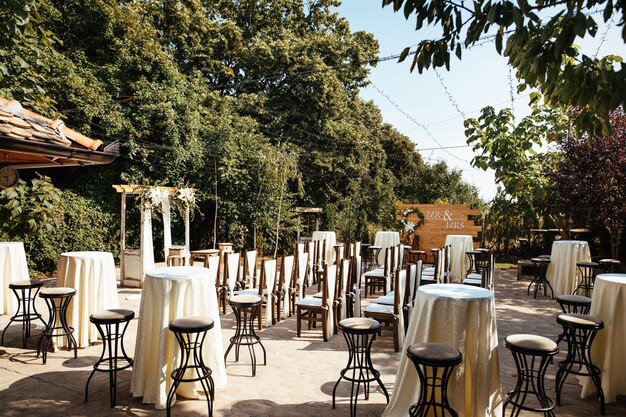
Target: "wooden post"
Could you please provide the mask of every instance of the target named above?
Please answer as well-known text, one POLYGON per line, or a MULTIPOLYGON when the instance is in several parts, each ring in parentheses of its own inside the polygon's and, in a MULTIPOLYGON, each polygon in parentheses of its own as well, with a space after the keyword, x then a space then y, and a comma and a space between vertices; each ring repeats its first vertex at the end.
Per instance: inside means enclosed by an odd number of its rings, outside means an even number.
POLYGON ((121 201, 121 225, 120 248, 120 286, 123 286, 125 278, 125 228, 126 206, 126 192, 122 192, 121 201))

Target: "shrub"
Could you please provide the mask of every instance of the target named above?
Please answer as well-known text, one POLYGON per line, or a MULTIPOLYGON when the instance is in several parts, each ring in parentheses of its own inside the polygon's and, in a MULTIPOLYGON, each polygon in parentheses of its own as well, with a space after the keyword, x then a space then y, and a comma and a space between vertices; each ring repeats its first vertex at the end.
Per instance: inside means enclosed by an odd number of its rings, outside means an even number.
POLYGON ((113 214, 104 212, 94 201, 76 194, 71 191, 62 191, 55 188, 47 177, 40 176, 32 180, 30 185, 22 181, 17 186, 0 192, 0 221, 3 237, 9 240, 24 242, 31 275, 49 274, 56 270, 60 253, 70 251, 88 250, 113 252, 115 257, 118 253, 119 224, 113 214))

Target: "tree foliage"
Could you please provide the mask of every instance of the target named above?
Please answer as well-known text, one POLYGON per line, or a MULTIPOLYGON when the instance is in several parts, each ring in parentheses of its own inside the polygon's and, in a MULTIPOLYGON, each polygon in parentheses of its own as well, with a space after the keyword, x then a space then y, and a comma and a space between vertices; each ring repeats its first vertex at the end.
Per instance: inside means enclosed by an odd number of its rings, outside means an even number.
MULTIPOLYGON (((420 173, 429 171, 407 138, 397 133, 400 150, 385 141, 391 129, 384 126, 378 107, 359 98, 359 89, 367 83, 368 62, 377 59, 378 44, 371 34, 351 31, 348 22, 330 9, 338 4, 337 0, 264 0, 114 1, 48 0, 47 7, 38 9, 35 22, 57 40, 47 50, 40 35, 32 40, 43 52, 46 65, 32 67, 39 78, 37 84, 51 101, 51 106, 38 108, 51 117, 64 117, 66 124, 89 136, 121 143, 121 157, 107 167, 58 169, 51 174, 57 186, 73 189, 102 205, 104 212, 113 212, 119 203, 109 185, 121 182, 195 187, 199 194, 199 214, 194 220, 191 245, 206 247, 218 241, 231 241, 239 247, 256 245, 271 254, 278 240, 279 250, 289 250, 297 226, 293 206, 322 207, 325 211, 322 227, 336 229, 345 237, 367 239, 371 225, 393 227, 395 201, 419 195, 412 188, 428 186, 439 177, 420 178, 420 173), (410 166, 411 176, 407 178, 400 167, 410 166)), ((18 93, 22 78, 12 71, 5 82, 13 88, 7 93, 27 102, 37 99, 30 93, 18 93)), ((452 183, 468 191, 457 199, 476 198, 477 193, 462 182, 460 174, 451 173, 452 183)), ((443 186, 437 193, 419 196, 421 202, 449 195, 443 186)), ((18 43, 26 38, 23 32, 10 42, 18 43)), ((446 176, 447 166, 436 168, 446 176)))
MULTIPOLYGON (((394 11, 402 10, 407 20, 414 14, 416 21, 416 30, 420 30, 425 24, 440 27, 441 33, 440 38, 424 40, 419 43, 414 55, 411 70, 417 67, 419 72, 432 67, 450 67, 450 56, 454 53, 460 60, 464 49, 484 41, 486 37, 494 41, 497 52, 507 57, 520 82, 519 91, 529 87, 540 90, 549 104, 556 106, 574 106, 580 109, 573 121, 580 132, 585 131, 594 136, 610 133, 609 114, 619 106, 626 104, 626 66, 620 56, 610 55, 599 57, 581 54, 575 43, 577 38, 594 37, 599 27, 592 12, 602 9, 602 19, 606 25, 615 19, 622 30, 622 40, 626 42, 625 10, 623 2, 610 0, 576 1, 508 1, 476 0, 470 3, 442 0, 417 1, 411 0, 382 0, 383 7, 392 4, 394 11)), ((406 47, 400 58, 401 62, 408 56, 410 49, 406 47)))
POLYGON ((545 173, 548 183, 548 195, 556 195, 561 202, 559 207, 563 212, 571 214, 603 226, 609 234, 612 258, 618 257, 622 231, 626 217, 626 116, 621 108, 611 114, 611 124, 613 133, 609 136, 597 138, 590 142, 585 138, 565 137, 558 145, 559 152, 554 156, 550 168, 545 173))

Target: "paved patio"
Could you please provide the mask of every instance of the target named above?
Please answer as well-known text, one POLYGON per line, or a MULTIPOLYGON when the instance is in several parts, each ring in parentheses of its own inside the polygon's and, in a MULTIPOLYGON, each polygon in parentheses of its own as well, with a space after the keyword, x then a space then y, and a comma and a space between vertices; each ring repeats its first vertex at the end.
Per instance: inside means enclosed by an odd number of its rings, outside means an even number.
MULTIPOLYGON (((228 417, 349 416, 348 400, 349 384, 344 382, 339 385, 337 408, 331 410, 332 388, 347 360, 346 344, 342 336, 338 334, 325 344, 319 331, 304 332, 302 338, 296 338, 296 323, 293 317, 259 333, 268 352, 267 366, 258 366, 256 378, 250 377, 250 366, 244 353, 241 363, 234 363, 232 352, 227 363, 228 385, 215 393, 214 415, 228 417)), ((129 392, 131 370, 123 371, 118 374, 118 406, 112 410, 109 404, 108 381, 106 374, 97 374, 90 384, 90 402, 84 403, 84 386, 93 364, 100 356, 101 344, 78 350, 77 360, 66 350, 49 354, 46 366, 36 356, 35 347, 42 327, 33 330, 27 349, 21 349, 21 326, 13 325, 6 334, 4 346, 0 347, 0 415, 7 417, 18 416, 165 416, 165 410, 155 410, 153 405, 141 403, 141 398, 133 398, 129 392)), ((555 339, 560 330, 554 319, 559 310, 556 302, 542 296, 536 300, 526 294, 526 282, 515 280, 515 271, 498 271, 496 278, 496 303, 499 340, 512 333, 536 333, 555 339)), ((556 416, 600 416, 597 400, 580 398, 580 387, 574 377, 570 376, 565 385, 562 398, 562 406, 555 409, 556 416)), ((400 354, 394 352, 391 336, 386 332, 373 343, 373 360, 388 390, 392 391, 400 354)), ((511 355, 500 342, 500 371, 503 393, 513 388, 515 380, 515 368, 511 355)), ((357 412, 359 416, 368 417, 381 416, 385 406, 384 397, 376 387, 367 402, 360 398, 357 412)), ((172 411, 173 416, 206 416, 206 401, 178 400, 172 411)), ((141 291, 137 289, 119 288, 120 306, 138 312, 141 291)), ((606 416, 626 416, 626 397, 621 396, 617 402, 607 405, 606 416)), ((232 313, 222 317, 223 338, 225 346, 234 332, 234 319, 232 313)), ((132 355, 137 324, 136 317, 127 330, 126 350, 132 355)), ((548 368, 546 385, 550 395, 554 395, 555 365, 548 368)), ((10 317, 0 316, 0 329, 4 328, 10 317)), ((557 357, 556 363, 565 356, 562 351, 557 357)), ((542 414, 521 412, 521 416, 542 414)), ((42 302, 39 311, 46 311, 42 302)))

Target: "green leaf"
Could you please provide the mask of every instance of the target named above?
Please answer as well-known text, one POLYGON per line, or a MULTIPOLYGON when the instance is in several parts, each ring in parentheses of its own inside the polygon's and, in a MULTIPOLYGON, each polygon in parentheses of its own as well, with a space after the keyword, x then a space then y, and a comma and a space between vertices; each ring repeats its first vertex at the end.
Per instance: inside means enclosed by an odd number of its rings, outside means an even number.
POLYGON ((503 38, 502 33, 500 30, 496 35, 495 40, 496 46, 496 50, 500 55, 502 52, 502 44, 503 38))
POLYGON ((405 47, 407 48, 404 48, 399 57, 398 62, 403 62, 406 58, 408 55, 410 51, 410 47, 405 47))

